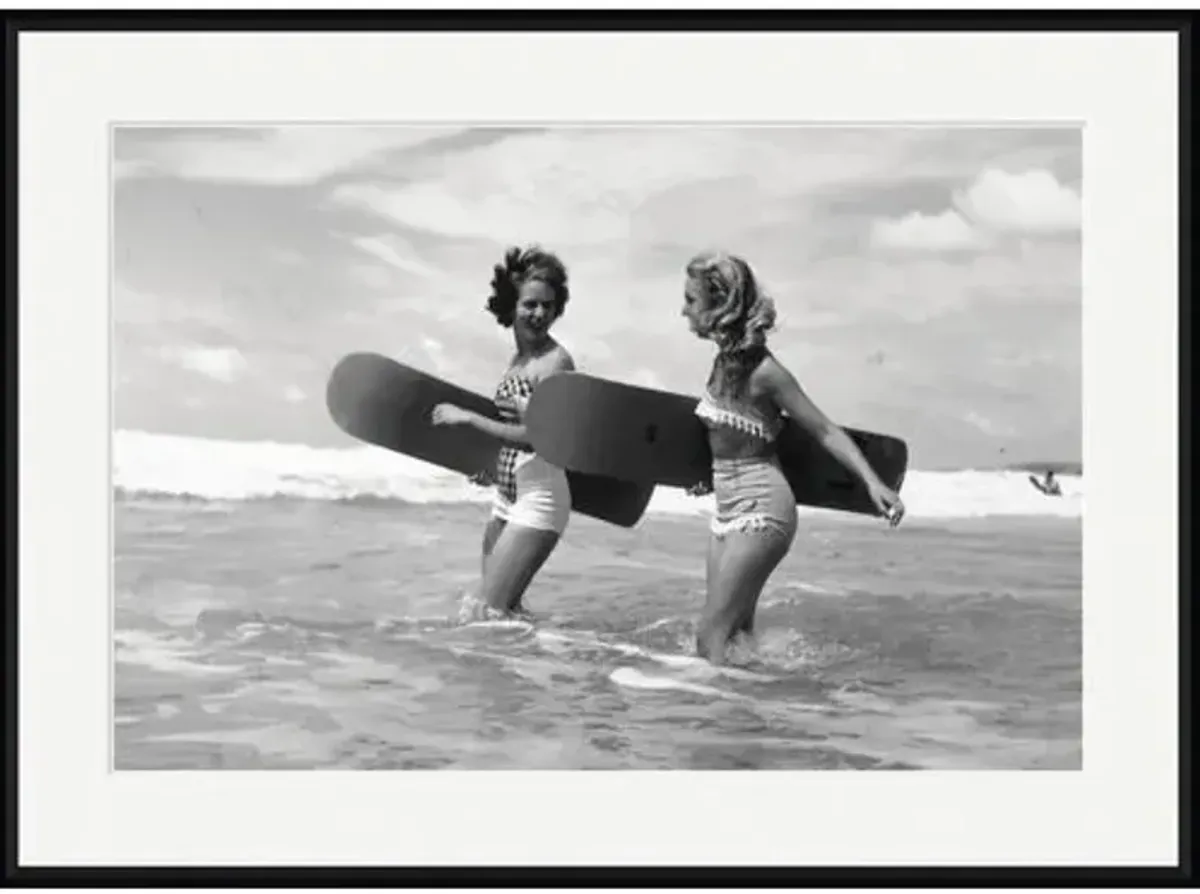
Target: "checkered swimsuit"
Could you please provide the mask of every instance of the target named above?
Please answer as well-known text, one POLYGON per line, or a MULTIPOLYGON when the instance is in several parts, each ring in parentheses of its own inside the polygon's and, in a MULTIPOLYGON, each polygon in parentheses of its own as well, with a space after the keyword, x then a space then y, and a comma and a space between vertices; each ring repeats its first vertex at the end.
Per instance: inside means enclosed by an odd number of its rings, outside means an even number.
MULTIPOLYGON (((520 423, 524 408, 533 392, 534 381, 518 373, 513 373, 503 379, 495 392, 494 401, 502 421, 508 423, 520 423)), ((516 468, 521 458, 533 452, 526 449, 505 445, 499 451, 496 468, 496 482, 500 495, 509 503, 515 502, 517 494, 516 477, 516 468)))

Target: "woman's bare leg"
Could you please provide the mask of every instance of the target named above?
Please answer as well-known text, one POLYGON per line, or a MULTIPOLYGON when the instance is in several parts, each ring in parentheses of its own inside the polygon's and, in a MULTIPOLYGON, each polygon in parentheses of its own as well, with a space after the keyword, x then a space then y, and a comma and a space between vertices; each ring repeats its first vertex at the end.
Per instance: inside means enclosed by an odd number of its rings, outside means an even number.
POLYGON ((707 586, 707 599, 697 637, 697 653, 714 664, 723 663, 728 645, 739 631, 748 632, 753 629, 753 619, 758 599, 769 577, 789 551, 790 539, 763 533, 729 533, 717 559, 713 562, 711 548, 707 586))
POLYGON ((556 532, 529 528, 509 523, 497 535, 490 552, 485 558, 480 600, 490 608, 509 613, 521 610, 522 598, 531 581, 552 553, 560 538, 556 532))

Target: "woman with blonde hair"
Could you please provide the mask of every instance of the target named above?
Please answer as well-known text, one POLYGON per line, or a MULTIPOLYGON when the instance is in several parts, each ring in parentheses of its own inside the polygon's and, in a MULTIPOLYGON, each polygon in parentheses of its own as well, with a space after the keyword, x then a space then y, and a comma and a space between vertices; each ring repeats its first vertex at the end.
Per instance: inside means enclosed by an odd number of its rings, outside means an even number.
MULTIPOLYGON (((780 466, 774 444, 788 416, 802 426, 828 451, 862 481, 877 509, 895 527, 905 512, 900 497, 879 478, 849 436, 816 407, 787 368, 767 349, 767 334, 775 325, 774 301, 761 290, 749 265, 740 257, 722 252, 707 252, 694 257, 687 266, 683 314, 696 336, 713 341, 718 346, 705 393, 694 412, 706 425, 713 460, 712 481, 716 510, 711 526, 706 569, 706 602, 697 634, 697 652, 712 663, 724 663, 729 645, 740 635, 751 635, 757 602, 767 580, 789 550, 798 528, 795 498, 780 466)), ((704 493, 708 487, 699 484, 692 493, 704 493)))

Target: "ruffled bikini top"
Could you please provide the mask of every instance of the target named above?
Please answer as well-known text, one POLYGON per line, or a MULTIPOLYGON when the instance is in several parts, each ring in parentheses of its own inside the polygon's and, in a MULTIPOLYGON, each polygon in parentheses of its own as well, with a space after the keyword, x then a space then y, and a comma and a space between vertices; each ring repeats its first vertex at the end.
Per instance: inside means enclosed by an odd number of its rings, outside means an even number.
POLYGON ((695 408, 695 415, 705 422, 710 428, 719 427, 728 429, 750 438, 769 443, 774 442, 785 425, 782 415, 776 414, 769 418, 763 416, 756 408, 748 407, 735 409, 714 397, 707 389, 695 408))
MULTIPOLYGON (((777 409, 768 416, 750 401, 718 398, 713 392, 712 386, 723 358, 719 355, 715 361, 708 385, 694 412, 710 429, 721 428, 735 433, 745 439, 770 444, 774 442, 785 426, 785 420, 777 409)), ((743 361, 754 367, 768 355, 764 347, 758 346, 742 357, 743 361)))

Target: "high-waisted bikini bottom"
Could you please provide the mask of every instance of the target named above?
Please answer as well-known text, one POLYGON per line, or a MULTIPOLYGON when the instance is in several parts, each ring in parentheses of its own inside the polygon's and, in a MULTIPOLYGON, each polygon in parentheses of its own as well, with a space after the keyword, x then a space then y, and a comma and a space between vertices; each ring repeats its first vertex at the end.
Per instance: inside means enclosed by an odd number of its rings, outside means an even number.
POLYGON ((711 527, 712 533, 719 537, 732 533, 751 533, 782 537, 789 541, 794 538, 797 527, 797 513, 795 499, 776 457, 736 459, 715 459, 713 463, 713 486, 716 508, 711 527))

